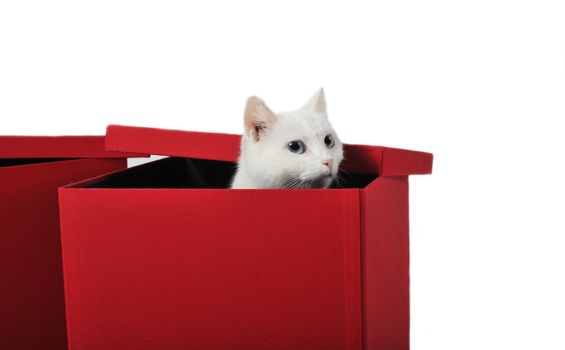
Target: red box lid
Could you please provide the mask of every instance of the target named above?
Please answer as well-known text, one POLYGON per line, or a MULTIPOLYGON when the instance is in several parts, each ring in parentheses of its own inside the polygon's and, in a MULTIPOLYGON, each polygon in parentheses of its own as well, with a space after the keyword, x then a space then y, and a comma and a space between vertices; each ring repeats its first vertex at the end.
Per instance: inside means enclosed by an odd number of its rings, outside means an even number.
POLYGON ((115 158, 136 157, 143 156, 138 154, 127 154, 122 152, 108 151, 105 150, 105 136, 0 136, 0 159, 31 158, 115 158))
MULTIPOLYGON (((106 142, 106 149, 110 151, 125 152, 205 159, 236 162, 239 156, 241 135, 171 130, 129 126, 111 125, 107 127, 106 142)), ((377 146, 345 144, 345 159, 341 165, 346 171, 375 174, 382 176, 397 176, 415 174, 430 174, 432 170, 433 155, 429 153, 377 146)))

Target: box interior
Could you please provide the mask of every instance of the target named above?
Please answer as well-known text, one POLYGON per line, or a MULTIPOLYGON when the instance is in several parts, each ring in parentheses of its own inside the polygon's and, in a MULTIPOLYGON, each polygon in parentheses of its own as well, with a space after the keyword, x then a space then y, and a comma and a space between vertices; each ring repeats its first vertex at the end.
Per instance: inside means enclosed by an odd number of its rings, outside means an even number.
MULTIPOLYGON (((236 170, 236 163, 231 162, 188 158, 170 157, 127 169, 85 183, 79 184, 74 187, 93 188, 200 188, 223 189, 229 188, 231 181, 236 170)), ((332 184, 332 188, 363 188, 378 177, 374 174, 362 174, 340 173, 340 182, 332 184)))
POLYGON ((0 167, 4 167, 24 165, 53 162, 58 161, 72 160, 70 159, 72 158, 18 158, 14 159, 0 159, 0 167))

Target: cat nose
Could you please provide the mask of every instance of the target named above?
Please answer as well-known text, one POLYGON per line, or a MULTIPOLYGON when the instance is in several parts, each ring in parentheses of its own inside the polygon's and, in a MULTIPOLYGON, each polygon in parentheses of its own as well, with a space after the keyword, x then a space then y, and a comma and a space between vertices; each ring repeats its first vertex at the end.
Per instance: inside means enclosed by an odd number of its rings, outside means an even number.
POLYGON ((332 167, 333 161, 329 159, 322 162, 322 163, 327 166, 328 166, 329 169, 333 168, 332 167))

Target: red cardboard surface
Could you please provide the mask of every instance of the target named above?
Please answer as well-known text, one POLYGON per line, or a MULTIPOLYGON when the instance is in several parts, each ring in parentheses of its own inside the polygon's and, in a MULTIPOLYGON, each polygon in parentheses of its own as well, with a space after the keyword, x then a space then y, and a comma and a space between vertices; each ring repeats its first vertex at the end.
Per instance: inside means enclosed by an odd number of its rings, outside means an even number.
POLYGON ((432 171, 433 155, 429 153, 420 152, 391 148, 384 148, 382 156, 382 169, 381 176, 395 176, 404 175, 427 174, 431 174, 432 171))
POLYGON ((253 191, 160 189, 100 189, 62 188, 60 192, 63 252, 70 348, 78 349, 361 349, 360 260, 358 190, 328 191, 319 190, 287 191, 253 191))
POLYGON ((141 127, 111 125, 107 127, 106 148, 108 151, 135 152, 146 154, 199 158, 206 159, 228 161, 237 161, 239 150, 240 136, 236 135, 159 129, 141 127))
POLYGON ((57 192, 58 187, 69 183, 126 167, 125 159, 79 159, 22 165, 0 167, 0 275, 2 275, 0 309, 0 349, 67 349, 64 299, 61 263, 61 249, 57 192))
POLYGON ((363 274, 362 278, 363 328, 363 339, 364 349, 409 349, 409 255, 408 180, 406 176, 399 177, 382 177, 360 192, 361 222, 361 261, 363 274))
POLYGON ((0 136, 0 159, 29 158, 122 158, 126 156, 134 156, 139 157, 139 154, 132 154, 126 155, 121 152, 113 152, 105 151, 105 136, 0 136))

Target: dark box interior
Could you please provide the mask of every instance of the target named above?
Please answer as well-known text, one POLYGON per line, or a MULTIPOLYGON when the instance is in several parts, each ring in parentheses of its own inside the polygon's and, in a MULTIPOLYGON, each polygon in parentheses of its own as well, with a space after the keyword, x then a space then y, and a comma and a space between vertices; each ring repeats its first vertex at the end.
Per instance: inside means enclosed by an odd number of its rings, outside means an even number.
MULTIPOLYGON (((94 188, 197 188, 228 189, 236 170, 236 163, 230 162, 189 158, 168 157, 163 159, 130 168, 81 185, 79 187, 94 188)), ((332 188, 364 188, 378 176, 370 174, 353 174, 340 171, 339 181, 333 183, 332 188)))

